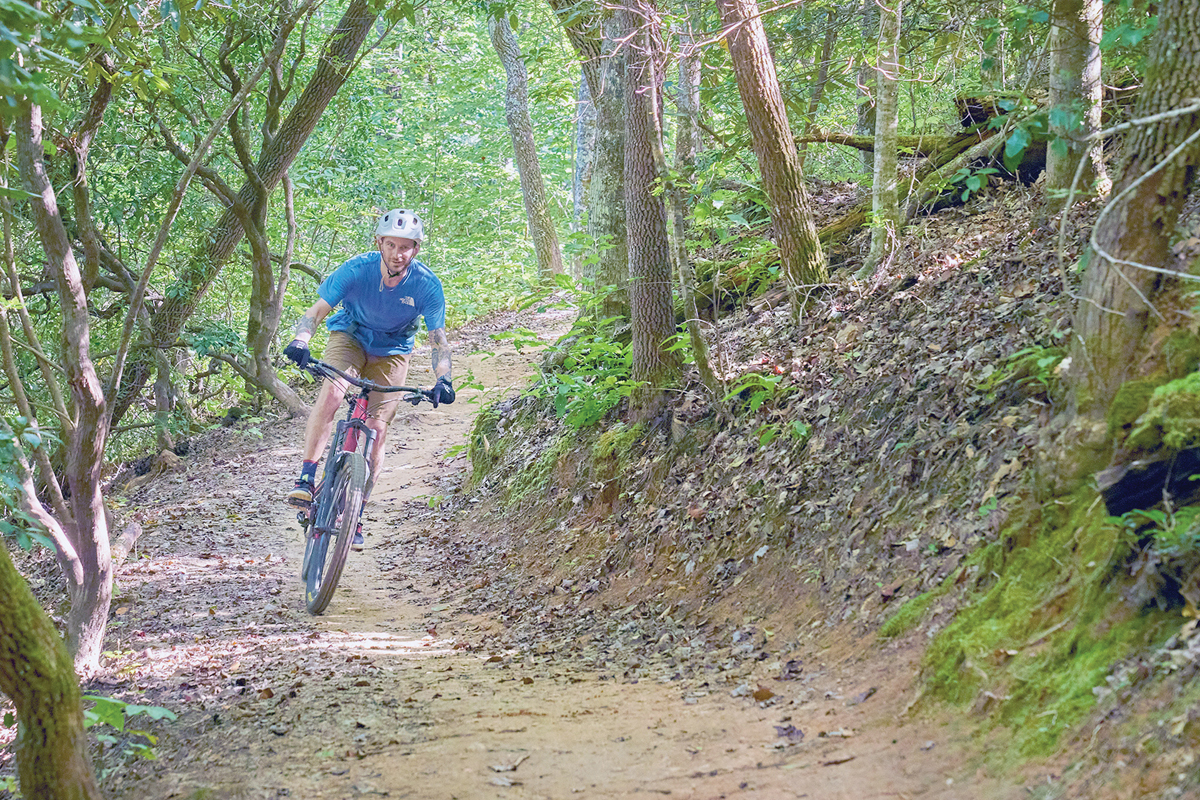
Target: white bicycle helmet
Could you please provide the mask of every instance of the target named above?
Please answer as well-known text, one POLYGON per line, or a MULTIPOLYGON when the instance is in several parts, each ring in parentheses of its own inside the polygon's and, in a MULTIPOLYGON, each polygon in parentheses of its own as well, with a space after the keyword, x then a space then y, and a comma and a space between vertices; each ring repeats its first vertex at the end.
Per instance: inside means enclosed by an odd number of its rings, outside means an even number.
POLYGON ((411 239, 419 243, 423 241, 423 223, 415 212, 405 209, 393 209, 383 214, 378 221, 375 233, 377 237, 391 236, 411 239))

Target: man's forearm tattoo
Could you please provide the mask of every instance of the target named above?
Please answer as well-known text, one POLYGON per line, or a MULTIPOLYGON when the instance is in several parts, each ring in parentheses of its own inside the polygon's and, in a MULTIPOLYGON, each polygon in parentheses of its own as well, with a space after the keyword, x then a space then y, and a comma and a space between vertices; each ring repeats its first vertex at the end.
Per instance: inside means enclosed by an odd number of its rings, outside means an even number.
POLYGON ((295 338, 301 338, 302 335, 306 334, 310 337, 315 333, 316 325, 316 320, 311 316, 306 314, 297 321, 295 328, 295 338))
POLYGON ((452 370, 450 346, 444 330, 440 328, 429 332, 429 336, 432 353, 431 360, 434 373, 438 378, 444 377, 452 380, 452 370))

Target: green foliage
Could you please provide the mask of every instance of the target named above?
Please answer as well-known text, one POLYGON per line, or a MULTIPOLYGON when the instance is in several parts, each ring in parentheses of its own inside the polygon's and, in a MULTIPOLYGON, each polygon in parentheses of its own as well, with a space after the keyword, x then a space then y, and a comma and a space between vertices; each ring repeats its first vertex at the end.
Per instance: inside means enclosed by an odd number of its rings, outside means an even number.
POLYGON ((611 337, 615 320, 608 320, 593 333, 569 337, 563 371, 544 374, 541 381, 530 391, 551 399, 556 414, 572 427, 583 428, 596 424, 625 398, 629 397, 639 384, 630 377, 632 360, 630 345, 614 341, 611 337))
POLYGON ((10 422, 0 419, 0 535, 11 537, 22 550, 29 550, 35 543, 53 549, 53 544, 45 534, 42 525, 22 508, 23 488, 18 476, 19 460, 28 460, 26 454, 46 443, 47 435, 24 417, 18 415, 10 422))
POLYGON ((529 391, 532 395, 552 402, 556 415, 572 427, 585 428, 597 423, 624 399, 630 396, 639 384, 632 379, 632 346, 618 337, 618 326, 625 321, 618 317, 600 318, 599 313, 605 293, 597 292, 580 298, 586 311, 578 317, 569 332, 556 344, 553 359, 557 366, 543 371, 541 378, 529 391))
POLYGON ((730 388, 725 399, 729 401, 739 397, 745 400, 747 410, 751 413, 757 412, 763 404, 769 401, 776 401, 788 390, 780 385, 785 375, 772 375, 756 372, 751 372, 746 374, 730 388))
POLYGON ((1119 517, 1110 517, 1108 521, 1120 529, 1131 542, 1139 544, 1147 543, 1161 560, 1188 560, 1200 561, 1200 506, 1188 506, 1177 510, 1169 508, 1159 509, 1133 510, 1119 517))
POLYGON ((82 698, 93 703, 92 707, 84 710, 84 727, 91 730, 97 741, 106 746, 119 749, 120 755, 125 758, 138 758, 153 760, 157 758, 154 748, 158 738, 146 730, 129 728, 128 723, 131 718, 142 716, 154 721, 174 721, 178 718, 175 713, 163 707, 132 704, 102 696, 86 695, 82 698))
POLYGON ((987 185, 987 176, 999 173, 996 168, 990 167, 975 169, 964 167, 958 170, 950 179, 950 184, 962 187, 961 198, 965 203, 971 195, 987 185))
POLYGON ((1016 173, 1027 149, 1034 141, 1047 141, 1049 136, 1049 116, 1045 113, 1036 113, 1022 119, 1012 130, 1006 139, 1002 159, 1005 169, 1012 173, 1016 173))
POLYGON ((547 346, 536 331, 525 328, 516 328, 489 335, 493 341, 511 341, 518 353, 522 352, 525 347, 543 348, 547 346))
POLYGON ((199 356, 203 358, 215 354, 247 355, 248 351, 242 335, 223 321, 211 319, 205 319, 189 327, 184 337, 185 342, 199 356))
POLYGON ((977 387, 993 402, 1003 389, 1014 389, 1022 395, 1049 395, 1056 390, 1058 383, 1056 372, 1058 366, 1066 355, 1062 348, 1036 345, 1016 351, 1003 359, 995 368, 988 372, 977 387))
POLYGON ((755 435, 760 447, 765 447, 781 435, 785 435, 801 446, 806 442, 811 434, 811 427, 803 421, 794 419, 785 424, 777 423, 765 423, 756 430, 755 435))

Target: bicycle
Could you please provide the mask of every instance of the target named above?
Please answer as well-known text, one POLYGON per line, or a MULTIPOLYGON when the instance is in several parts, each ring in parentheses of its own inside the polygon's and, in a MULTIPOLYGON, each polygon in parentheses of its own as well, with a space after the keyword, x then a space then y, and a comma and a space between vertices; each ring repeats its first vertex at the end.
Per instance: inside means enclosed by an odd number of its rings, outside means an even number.
POLYGON ((326 452, 322 475, 314 489, 312 502, 297 514, 305 540, 305 550, 300 577, 305 583, 306 606, 311 615, 320 615, 329 604, 341 575, 357 528, 368 478, 370 458, 378 434, 366 425, 366 411, 370 392, 408 392, 402 399, 416 405, 431 398, 433 391, 403 386, 386 386, 350 375, 324 362, 314 359, 303 368, 318 378, 340 377, 361 390, 356 396, 347 393, 349 412, 345 420, 339 420, 326 452))

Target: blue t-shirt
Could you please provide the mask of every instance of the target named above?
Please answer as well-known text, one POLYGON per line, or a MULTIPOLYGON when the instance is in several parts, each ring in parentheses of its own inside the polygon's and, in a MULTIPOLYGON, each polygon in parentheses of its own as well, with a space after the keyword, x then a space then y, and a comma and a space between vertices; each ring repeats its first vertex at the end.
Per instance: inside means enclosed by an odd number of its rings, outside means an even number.
POLYGON ((368 355, 379 356, 411 353, 419 325, 419 317, 424 316, 427 331, 445 327, 445 301, 441 282, 427 266, 415 260, 411 262, 405 279, 392 289, 381 283, 381 257, 378 251, 358 255, 344 262, 322 282, 318 290, 320 297, 332 307, 341 306, 325 323, 329 331, 345 331, 357 340, 368 355))

